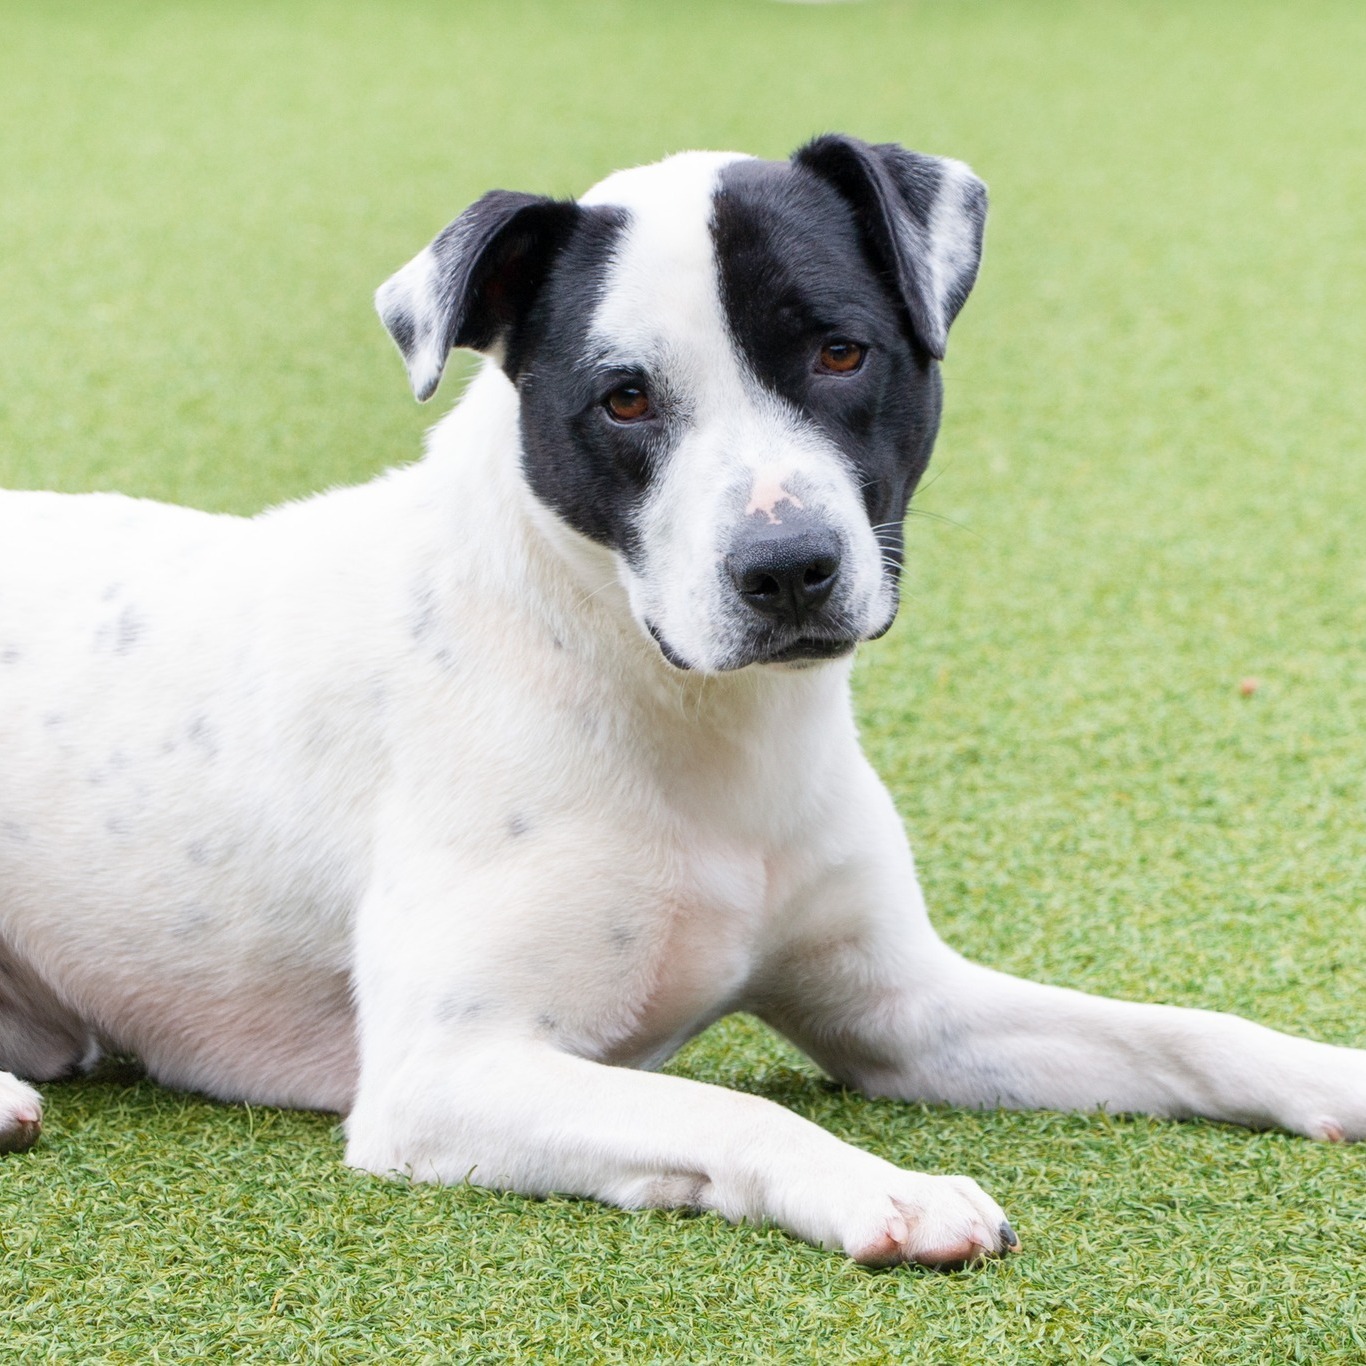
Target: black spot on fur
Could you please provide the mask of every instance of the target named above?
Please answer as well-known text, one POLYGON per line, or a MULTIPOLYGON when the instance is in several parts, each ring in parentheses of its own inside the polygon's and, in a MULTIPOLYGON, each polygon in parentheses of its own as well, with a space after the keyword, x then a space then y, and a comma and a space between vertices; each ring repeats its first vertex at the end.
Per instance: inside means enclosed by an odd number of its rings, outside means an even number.
POLYGON ((410 635, 414 642, 419 643, 431 633, 437 622, 437 597, 433 587, 429 582, 421 581, 412 585, 410 592, 410 612, 409 623, 410 635))
POLYGON ((629 949, 635 942, 638 936, 635 928, 625 924, 612 924, 608 930, 608 939, 613 948, 620 952, 629 949))
POLYGON ((472 998, 462 993, 453 993, 439 1000, 434 1013, 436 1021, 441 1024, 466 1023, 473 1021, 488 1013, 492 1008, 492 1001, 478 997, 472 998))
POLYGON ((196 747, 207 760, 217 757, 218 747, 215 731, 205 715, 195 715, 189 722, 186 733, 190 743, 196 747))

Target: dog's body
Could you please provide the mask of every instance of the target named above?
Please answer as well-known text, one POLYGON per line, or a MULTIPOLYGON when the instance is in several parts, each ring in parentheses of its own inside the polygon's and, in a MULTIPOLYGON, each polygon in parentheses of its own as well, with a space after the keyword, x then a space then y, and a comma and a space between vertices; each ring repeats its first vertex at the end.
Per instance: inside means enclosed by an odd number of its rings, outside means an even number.
POLYGON ((959 959, 930 930, 898 817, 859 749, 848 700, 849 650, 889 626, 896 606, 900 521, 937 430, 943 338, 975 275, 985 200, 965 167, 827 138, 782 165, 694 154, 610 179, 577 206, 502 194, 483 199, 380 292, 381 309, 425 398, 454 344, 494 356, 435 434, 426 460, 380 479, 242 521, 104 495, 0 497, 0 1068, 0 1146, 31 1142, 41 1115, 31 1087, 115 1049, 137 1054, 156 1078, 225 1098, 346 1112, 349 1161, 370 1170, 639 1204, 689 1204, 780 1225, 866 1261, 958 1262, 1015 1245, 1001 1210, 970 1180, 900 1171, 766 1101, 644 1071, 727 1011, 757 1012, 843 1081, 874 1094, 983 1106, 1097 1107, 1213 1117, 1332 1138, 1366 1136, 1366 1053, 1296 1040, 1225 1015, 1113 1002, 1008 978, 959 959))

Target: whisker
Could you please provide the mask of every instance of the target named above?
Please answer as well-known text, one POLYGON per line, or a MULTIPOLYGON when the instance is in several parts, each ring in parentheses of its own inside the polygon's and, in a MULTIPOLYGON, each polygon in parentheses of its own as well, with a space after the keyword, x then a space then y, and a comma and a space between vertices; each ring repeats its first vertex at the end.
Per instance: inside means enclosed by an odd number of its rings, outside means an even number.
POLYGON ((597 588, 586 594, 581 600, 581 605, 585 604, 601 593, 616 585, 616 579, 609 579, 597 588))
POLYGON ((950 457, 937 464, 933 476, 918 486, 913 496, 920 496, 935 484, 947 471, 954 463, 954 459, 950 457))
POLYGON ((968 533, 980 541, 985 542, 985 538, 972 527, 946 515, 925 509, 909 508, 908 515, 929 519, 954 526, 968 533))

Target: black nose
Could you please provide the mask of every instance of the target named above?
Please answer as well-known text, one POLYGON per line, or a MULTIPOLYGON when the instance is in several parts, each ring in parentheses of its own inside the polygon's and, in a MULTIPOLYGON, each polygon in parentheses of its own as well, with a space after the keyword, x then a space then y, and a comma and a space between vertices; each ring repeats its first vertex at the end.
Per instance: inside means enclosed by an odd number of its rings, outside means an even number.
POLYGON ((832 534, 820 531, 804 531, 799 533, 756 537, 745 542, 726 556, 725 566, 740 597, 760 614, 789 625, 801 626, 827 602, 836 584, 841 561, 839 540, 832 534))

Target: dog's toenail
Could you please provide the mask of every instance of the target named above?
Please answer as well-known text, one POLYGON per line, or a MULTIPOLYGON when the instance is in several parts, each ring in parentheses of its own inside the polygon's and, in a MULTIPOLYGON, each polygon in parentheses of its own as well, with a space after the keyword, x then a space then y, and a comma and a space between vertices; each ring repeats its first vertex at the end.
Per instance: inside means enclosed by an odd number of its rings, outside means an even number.
POLYGON ((1019 1249, 1020 1245, 1018 1237, 1008 1221, 1002 1221, 999 1227, 999 1234, 1005 1248, 1010 1251, 1015 1251, 1019 1249))

